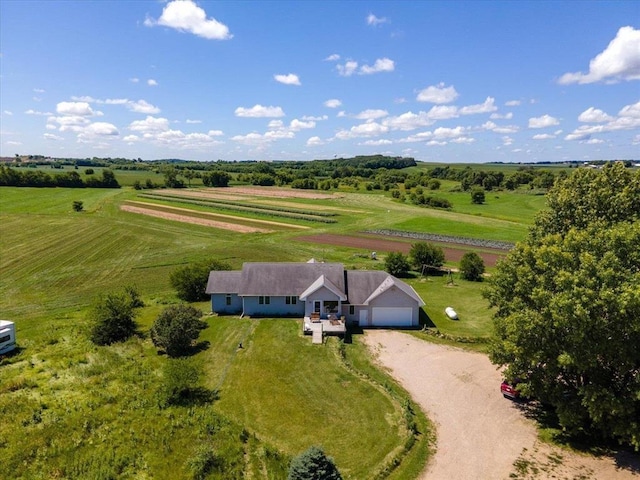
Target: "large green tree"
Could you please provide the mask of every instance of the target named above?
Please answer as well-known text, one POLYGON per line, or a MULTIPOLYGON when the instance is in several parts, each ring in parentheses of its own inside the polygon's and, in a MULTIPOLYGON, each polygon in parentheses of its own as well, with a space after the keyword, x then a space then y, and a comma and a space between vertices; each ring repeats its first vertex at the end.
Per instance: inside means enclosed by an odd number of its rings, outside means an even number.
POLYGON ((414 268, 420 271, 424 265, 437 269, 444 264, 445 256, 443 249, 441 247, 425 242, 417 242, 412 245, 409 253, 409 257, 414 268))
POLYGON ((606 166, 602 171, 580 169, 572 176, 558 182, 549 193, 549 208, 539 215, 527 239, 517 245, 497 268, 486 296, 497 311, 494 318, 495 336, 489 355, 494 363, 507 366, 506 376, 523 378, 522 391, 555 407, 561 426, 572 434, 589 433, 612 439, 640 448, 640 173, 631 173, 620 164, 606 166))
POLYGON ((177 269, 170 274, 170 282, 172 286, 176 291, 177 296, 182 300, 189 302, 206 301, 208 297, 205 292, 209 275, 212 270, 230 270, 231 266, 226 263, 215 260, 206 260, 181 267, 177 269))

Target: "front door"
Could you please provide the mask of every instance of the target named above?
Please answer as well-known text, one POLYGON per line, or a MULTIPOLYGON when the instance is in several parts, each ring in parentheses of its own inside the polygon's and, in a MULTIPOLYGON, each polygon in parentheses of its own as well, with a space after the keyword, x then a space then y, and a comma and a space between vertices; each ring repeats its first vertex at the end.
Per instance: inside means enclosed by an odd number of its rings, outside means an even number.
POLYGON ((322 302, 320 301, 314 301, 314 313, 321 313, 321 307, 322 302))

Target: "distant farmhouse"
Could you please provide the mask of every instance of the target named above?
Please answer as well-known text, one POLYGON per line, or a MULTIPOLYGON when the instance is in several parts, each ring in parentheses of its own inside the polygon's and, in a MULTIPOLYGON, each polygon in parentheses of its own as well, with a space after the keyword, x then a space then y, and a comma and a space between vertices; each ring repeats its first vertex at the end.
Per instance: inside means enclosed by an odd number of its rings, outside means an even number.
POLYGON ((297 317, 305 319, 305 326, 310 327, 309 322, 329 321, 328 328, 349 325, 365 327, 417 327, 419 323, 419 311, 424 302, 410 285, 383 271, 368 271, 346 270, 341 263, 319 263, 312 261, 305 263, 245 263, 241 271, 210 271, 206 292, 212 297, 212 311, 221 314, 236 314, 253 317, 297 317))

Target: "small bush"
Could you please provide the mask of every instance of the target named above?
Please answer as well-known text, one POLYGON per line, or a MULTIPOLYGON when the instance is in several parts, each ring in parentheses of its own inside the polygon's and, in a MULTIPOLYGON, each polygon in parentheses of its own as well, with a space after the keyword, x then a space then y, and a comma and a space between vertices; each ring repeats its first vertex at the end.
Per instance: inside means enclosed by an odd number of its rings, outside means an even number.
POLYGON ((79 212, 83 211, 83 202, 81 201, 73 201, 72 206, 72 207, 75 212, 79 212))
POLYGON ((406 276, 410 268, 410 264, 405 255, 400 252, 392 252, 387 255, 385 262, 385 270, 392 275, 398 277, 406 276))
POLYGON ((201 373, 201 368, 195 365, 190 358, 181 358, 179 359, 168 359, 167 363, 164 365, 162 377, 162 385, 158 392, 158 402, 160 407, 164 408, 171 405, 186 406, 201 403, 206 403, 210 402, 216 398, 216 392, 204 388, 200 385, 201 373))
POLYGON ((91 328, 90 337, 93 343, 100 345, 106 345, 125 340, 132 336, 136 332, 137 326, 135 319, 137 314, 136 309, 143 305, 136 290, 132 287, 126 287, 123 292, 117 293, 112 293, 98 299, 93 308, 90 315, 93 323, 91 328))
POLYGON ((460 272, 463 279, 471 281, 482 281, 482 276, 485 271, 485 267, 484 262, 478 254, 474 252, 467 252, 462 256, 460 263, 460 272))
POLYGON ((160 314, 153 324, 150 330, 151 339, 154 345, 163 349, 169 356, 174 357, 182 355, 188 352, 193 343, 199 336, 201 330, 207 327, 206 322, 199 320, 202 316, 202 312, 194 307, 185 305, 166 307, 160 314))
POLYGON ((478 187, 474 187, 471 192, 471 197, 473 205, 474 204, 484 204, 485 200, 485 192, 483 188, 478 187))
POLYGON ((292 460, 287 480, 342 480, 342 476, 335 465, 333 459, 326 456, 322 449, 315 446, 313 446, 292 460))
POLYGON ((201 445, 196 452, 195 455, 187 460, 187 466, 194 480, 204 480, 210 472, 214 470, 219 463, 212 446, 206 445, 201 445))

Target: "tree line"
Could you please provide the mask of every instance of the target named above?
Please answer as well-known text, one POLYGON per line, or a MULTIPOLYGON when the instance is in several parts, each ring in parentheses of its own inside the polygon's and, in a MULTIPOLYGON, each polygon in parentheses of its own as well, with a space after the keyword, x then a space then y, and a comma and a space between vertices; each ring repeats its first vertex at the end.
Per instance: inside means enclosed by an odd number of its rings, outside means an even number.
POLYGON ((52 175, 40 170, 19 170, 4 166, 0 166, 0 186, 27 187, 53 187, 76 188, 121 188, 113 172, 107 169, 103 170, 100 178, 92 177, 83 179, 77 171, 70 171, 52 175))

